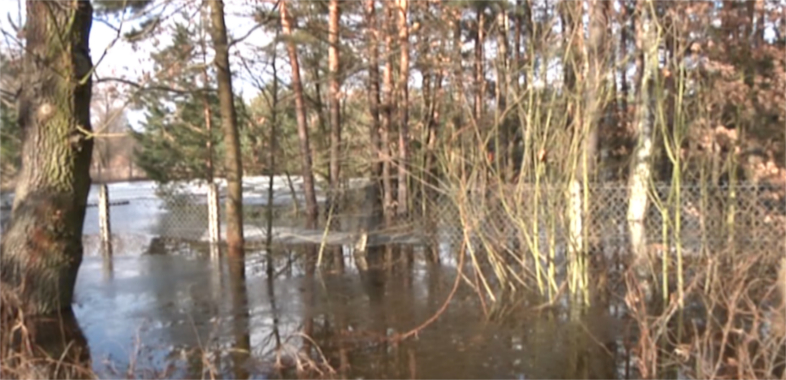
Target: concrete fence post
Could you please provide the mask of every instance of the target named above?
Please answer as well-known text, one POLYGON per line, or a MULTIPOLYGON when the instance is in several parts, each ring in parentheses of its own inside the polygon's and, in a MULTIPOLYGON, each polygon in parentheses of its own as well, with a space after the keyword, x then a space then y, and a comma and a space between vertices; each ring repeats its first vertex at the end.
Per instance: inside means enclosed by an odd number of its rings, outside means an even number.
POLYGON ((112 254, 111 236, 110 213, 110 206, 108 188, 107 184, 101 184, 99 188, 99 200, 98 204, 99 212, 99 222, 101 245, 103 254, 111 256, 112 254))

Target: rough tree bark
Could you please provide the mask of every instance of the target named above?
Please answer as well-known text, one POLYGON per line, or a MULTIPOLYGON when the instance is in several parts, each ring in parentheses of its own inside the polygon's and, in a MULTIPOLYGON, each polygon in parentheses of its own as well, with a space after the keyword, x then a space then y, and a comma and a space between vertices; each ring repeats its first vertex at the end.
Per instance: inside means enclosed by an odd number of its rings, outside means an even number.
POLYGON ((225 168, 228 192, 226 201, 227 239, 228 254, 235 257, 244 255, 242 180, 242 167, 236 111, 234 105, 231 74, 229 64, 229 49, 224 14, 224 7, 223 0, 210 0, 212 25, 211 33, 215 51, 214 63, 217 70, 218 93, 220 105, 222 125, 226 147, 225 160, 225 168))
POLYGON ((286 1, 282 1, 280 5, 280 14, 283 33, 288 38, 287 45, 287 49, 290 61, 292 76, 292 85, 295 95, 296 116, 302 163, 302 171, 306 204, 307 222, 307 228, 315 228, 318 216, 318 208, 316 200, 312 167, 312 161, 306 117, 305 99, 303 93, 303 87, 301 81, 299 64, 296 46, 292 38, 292 22, 288 10, 288 5, 286 1))
POLYGON ((409 0, 397 0, 400 57, 399 88, 400 93, 399 116, 399 159, 398 174, 397 215, 400 217, 406 216, 409 206, 408 190, 409 156, 409 128, 408 124, 409 112, 409 92, 408 88, 409 72, 409 31, 407 18, 409 11, 409 0))
POLYGON ((25 34, 27 40, 21 92, 18 107, 19 113, 18 122, 24 134, 22 167, 15 193, 11 217, 0 246, 0 277, 5 288, 17 292, 27 314, 47 314, 70 309, 77 273, 83 256, 82 233, 87 198, 91 182, 89 170, 94 141, 91 136, 90 107, 92 82, 90 78, 92 62, 89 50, 89 39, 93 10, 89 1, 28 1, 25 34))

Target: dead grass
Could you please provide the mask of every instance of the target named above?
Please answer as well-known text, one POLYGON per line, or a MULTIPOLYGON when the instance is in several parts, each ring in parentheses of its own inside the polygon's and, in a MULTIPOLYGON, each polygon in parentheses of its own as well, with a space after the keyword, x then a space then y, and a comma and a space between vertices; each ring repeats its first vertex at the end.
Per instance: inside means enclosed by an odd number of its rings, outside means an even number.
POLYGON ((41 317, 27 317, 20 307, 21 303, 14 293, 5 288, 0 291, 0 370, 3 379, 38 379, 47 378, 70 379, 86 379, 95 377, 89 365, 89 353, 84 337, 76 324, 72 312, 68 311, 60 315, 41 317))
POLYGON ((786 314, 778 290, 782 285, 773 270, 779 262, 777 253, 735 253, 727 252, 693 264, 694 273, 685 290, 685 308, 679 308, 676 297, 671 297, 669 305, 659 305, 645 302, 633 275, 628 277, 626 303, 631 317, 636 323, 638 333, 635 337, 635 363, 641 378, 664 378, 669 372, 680 371, 687 378, 714 379, 743 378, 748 379, 764 379, 783 378, 786 365, 786 314))

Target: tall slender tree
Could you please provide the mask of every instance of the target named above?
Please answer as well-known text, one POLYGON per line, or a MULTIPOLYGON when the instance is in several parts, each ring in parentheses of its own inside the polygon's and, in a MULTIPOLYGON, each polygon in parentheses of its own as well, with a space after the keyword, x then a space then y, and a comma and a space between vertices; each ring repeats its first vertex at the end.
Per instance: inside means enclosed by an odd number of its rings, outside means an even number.
POLYGON ((383 85, 382 90, 384 106, 383 117, 381 132, 381 139, 382 151, 385 156, 383 163, 383 203, 386 221, 390 222, 390 217, 395 213, 394 204, 394 192, 392 178, 391 168, 392 155, 390 147, 390 134, 393 124, 394 105, 393 74, 393 40, 390 25, 393 19, 393 8, 390 3, 384 2, 383 5, 385 10, 384 33, 384 52, 388 58, 386 59, 383 74, 383 85))
POLYGON ((397 0, 398 23, 400 56, 399 79, 399 90, 400 94, 399 103, 399 114, 398 118, 399 128, 399 161, 398 172, 397 215, 404 216, 407 214, 409 206, 408 190, 409 174, 409 90, 408 82, 409 80, 409 27, 408 23, 409 5, 409 0, 397 0))
POLYGON ((375 0, 365 0, 365 7, 366 33, 366 42, 368 47, 369 63, 368 73, 369 89, 368 93, 369 103, 369 110, 371 118, 370 133, 371 156, 373 161, 371 168, 371 176, 375 189, 373 195, 374 209, 376 213, 382 212, 382 190, 389 191, 389 188, 383 187, 382 179, 383 177, 383 163, 387 159, 381 136, 380 109, 380 84, 379 61, 379 33, 375 5, 375 0))
POLYGON ((485 3, 479 2, 475 4, 476 17, 475 21, 474 62, 475 97, 474 102, 474 110, 473 117, 476 123, 480 124, 483 117, 485 107, 484 107, 486 84, 485 80, 484 61, 485 25, 485 3))
POLYGON ((330 138, 331 143, 330 148, 329 178, 330 180, 331 193, 330 197, 331 207, 335 208, 338 204, 337 200, 338 196, 340 176, 341 130, 340 101, 340 88, 339 69, 340 65, 339 46, 339 29, 340 9, 338 0, 330 0, 329 7, 329 46, 328 55, 329 77, 329 99, 331 131, 330 138))
POLYGON ((300 69, 297 50, 295 42, 292 38, 292 20, 289 11, 288 1, 281 1, 280 8, 280 14, 283 34, 287 39, 286 43, 291 66, 292 86, 295 93, 295 103, 298 133, 300 144, 300 148, 302 164, 302 172, 306 202, 307 222, 307 226, 311 228, 315 228, 318 216, 318 208, 315 191, 312 160, 310 146, 306 112, 305 100, 301 80, 300 69))
POLYGON ((637 143, 633 155, 629 180, 629 195, 627 217, 631 246, 636 262, 636 273, 641 281, 648 282, 648 269, 646 238, 644 221, 649 200, 647 192, 649 183, 652 177, 651 157, 653 153, 653 112, 651 103, 654 97, 652 93, 653 81, 658 65, 658 33, 655 16, 651 11, 653 5, 650 0, 637 4, 638 12, 640 19, 636 26, 636 40, 641 62, 637 88, 637 116, 636 125, 637 143))
POLYGON ((215 53, 214 65, 217 71, 218 93, 220 104, 220 110, 226 148, 225 159, 225 168, 228 194, 226 204, 227 238, 228 253, 232 257, 242 257, 244 253, 242 181, 243 171, 242 167, 237 119, 232 88, 232 80, 229 62, 229 49, 226 24, 225 24, 223 0, 210 0, 211 14, 211 32, 215 53))

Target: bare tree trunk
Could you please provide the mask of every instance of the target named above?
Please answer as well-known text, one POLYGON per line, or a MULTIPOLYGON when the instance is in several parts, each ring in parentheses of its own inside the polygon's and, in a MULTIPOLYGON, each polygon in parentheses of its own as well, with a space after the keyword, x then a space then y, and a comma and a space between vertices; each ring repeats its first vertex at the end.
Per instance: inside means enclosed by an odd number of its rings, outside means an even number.
MULTIPOLYGON (((329 76, 329 99, 331 132, 330 139, 331 143, 329 168, 330 190, 328 212, 338 213, 340 195, 340 169, 341 139, 340 86, 339 69, 340 65, 339 46, 339 26, 340 12, 338 0, 330 0, 329 5, 329 49, 328 54, 329 76)), ((331 249, 334 264, 337 270, 344 271, 343 247, 338 246, 331 249)), ((339 218, 330 218, 331 224, 330 228, 339 230, 339 218)))
POLYGON ((240 257, 244 255, 243 211, 242 188, 242 167, 236 111, 234 105, 231 73, 229 65, 229 50, 226 25, 225 26, 223 0, 210 0, 212 24, 211 32, 216 56, 214 60, 217 72, 218 92, 226 150, 225 155, 225 168, 227 184, 226 216, 227 224, 227 247, 229 256, 240 257))
MULTIPOLYGON (((629 183, 629 204, 627 216, 632 249, 636 263, 637 274, 640 280, 646 279, 648 262, 645 229, 645 217, 648 205, 647 189, 652 175, 652 170, 650 161, 653 151, 653 125, 651 105, 651 82, 658 64, 657 48, 657 30, 651 19, 652 15, 642 13, 637 30, 637 45, 643 56, 642 60, 640 80, 638 87, 637 115, 636 130, 638 139, 633 158, 629 183)), ((638 4, 644 9, 649 9, 650 4, 638 4)))
POLYGON ((369 53, 369 106, 371 117, 370 135, 371 149, 371 155, 372 159, 376 158, 375 162, 371 165, 371 178, 375 191, 373 195, 373 209, 375 214, 382 212, 382 201, 380 191, 382 189, 383 163, 387 159, 383 149, 380 136, 381 130, 379 109, 380 105, 379 60, 379 49, 378 51, 379 33, 375 9, 375 0, 366 0, 365 4, 367 31, 367 41, 369 53))
MULTIPOLYGON (((624 62, 627 61, 628 53, 627 55, 630 29, 629 23, 627 18, 631 16, 627 5, 623 4, 620 8, 620 15, 619 22, 621 26, 620 31, 621 35, 620 40, 620 60, 624 62)), ((626 125, 629 119, 628 98, 630 93, 628 81, 627 67, 623 66, 620 70, 621 83, 620 84, 621 96, 621 108, 622 124, 626 125)))
POLYGON ((87 199, 91 183, 89 171, 94 141, 91 137, 90 107, 92 83, 90 73, 92 62, 89 52, 89 41, 93 12, 90 1, 27 1, 26 47, 19 100, 18 124, 23 132, 22 167, 18 178, 10 221, 4 232, 0 249, 0 278, 5 289, 17 292, 28 315, 53 313, 62 310, 70 310, 77 273, 83 257, 82 233, 87 199))
MULTIPOLYGON (((568 111, 566 119, 566 128, 571 128, 574 135, 570 152, 574 152, 573 144, 577 145, 575 154, 571 153, 570 160, 578 159, 573 172, 569 189, 568 202, 569 237, 570 243, 568 248, 570 281, 569 288, 573 296, 578 296, 580 291, 586 290, 583 273, 585 273, 583 262, 586 251, 585 232, 587 228, 584 213, 583 189, 582 185, 585 171, 583 167, 584 159, 583 149, 586 139, 582 116, 584 105, 581 100, 568 100, 568 111)), ((584 44, 581 24, 582 16, 582 2, 563 2, 559 4, 563 25, 563 39, 566 51, 563 72, 565 86, 567 94, 579 94, 583 84, 577 74, 581 63, 581 54, 584 44)))
POLYGON ((399 43, 400 55, 400 72, 399 89, 400 93, 399 116, 399 159, 398 174, 397 215, 400 217, 406 216, 409 208, 408 190, 409 168, 409 128, 408 123, 409 113, 409 92, 408 88, 409 72, 409 30, 407 18, 409 11, 409 4, 408 0, 397 0, 398 14, 399 43))
MULTIPOLYGON (((220 254, 220 246, 216 243, 220 241, 220 213, 218 187, 215 182, 213 136, 212 113, 210 107, 207 91, 204 91, 202 98, 203 109, 207 134, 206 149, 207 153, 206 162, 206 176, 208 187, 207 201, 208 203, 208 234, 210 241, 210 251, 211 257, 218 257, 220 254)), ((206 28, 202 28, 200 32, 200 44, 203 62, 204 65, 202 69, 203 85, 204 90, 209 89, 209 80, 207 56, 206 39, 204 33, 206 28)), ((201 14, 206 25, 208 19, 207 10, 202 7, 201 14)))
POLYGON ((393 43, 391 33, 389 29, 390 23, 393 17, 393 9, 388 3, 384 3, 386 8, 385 37, 385 54, 388 55, 383 75, 383 84, 384 106, 381 137, 382 141, 382 150, 385 157, 385 161, 383 161, 383 185, 384 197, 383 204, 386 221, 390 222, 392 216, 395 211, 393 207, 394 200, 393 187, 391 176, 391 163, 392 155, 389 148, 390 140, 390 131, 392 127, 393 109, 394 104, 393 93, 393 66, 392 55, 393 43))
POLYGON ((475 68, 475 95, 474 114, 475 122, 479 125, 483 116, 485 96, 485 76, 483 64, 484 56, 484 31, 485 27, 484 8, 482 4, 479 4, 476 10, 476 18, 475 53, 474 70, 475 68))
POLYGON ((597 0, 592 0, 590 4, 589 27, 589 39, 586 45, 586 64, 587 72, 585 76, 584 93, 584 129, 586 134, 582 151, 582 161, 579 167, 584 176, 591 176, 595 168, 596 155, 597 151, 599 130, 602 110, 604 110, 607 96, 605 78, 607 74, 606 45, 606 23, 604 5, 605 1, 597 0))
MULTIPOLYGON (((661 138, 659 142, 660 147, 659 158, 659 180, 667 181, 672 178, 674 168, 674 164, 669 156, 669 148, 672 143, 668 140, 674 136, 675 127, 675 108, 677 100, 676 96, 676 83, 672 74, 664 78, 664 87, 666 94, 666 101, 665 123, 663 131, 659 134, 661 138)), ((665 55, 665 68, 676 67, 673 63, 675 59, 677 36, 676 26, 671 16, 672 11, 668 9, 674 7, 677 3, 665 5, 666 10, 666 15, 662 17, 664 25, 664 29, 671 31, 668 35, 664 36, 666 48, 665 55)))
POLYGON ((284 35, 291 38, 287 41, 287 48, 290 61, 292 76, 292 85, 295 95, 296 116, 302 163, 302 171, 306 203, 307 223, 307 228, 315 228, 318 216, 318 209, 315 192, 311 153, 309 141, 309 136, 306 115, 305 103, 300 75, 300 71, 297 52, 295 44, 291 39, 292 33, 291 21, 288 11, 287 1, 282 1, 280 5, 280 16, 284 35))
POLYGON ((602 132, 601 114, 605 109, 607 94, 605 78, 607 74, 606 45, 606 23, 604 5, 605 1, 597 0, 592 0, 589 5, 589 38, 586 45, 585 56, 585 71, 583 89, 583 117, 581 131, 583 136, 581 156, 577 174, 577 178, 584 184, 582 206, 582 211, 585 228, 583 232, 587 241, 588 229, 594 230, 590 202, 587 185, 595 176, 598 147, 598 137, 602 132))
POLYGON ((330 0, 329 7, 329 49, 328 56, 330 91, 329 97, 331 133, 330 138, 331 143, 330 150, 329 177, 330 175, 330 206, 335 212, 338 205, 338 198, 340 175, 340 166, 339 157, 341 150, 340 98, 339 61, 339 23, 340 13, 338 0, 330 0))
POLYGON ((508 15, 505 6, 500 4, 498 11, 497 30, 497 44, 498 48, 497 69, 496 104, 497 103, 497 120, 499 131, 496 135, 498 140, 495 144, 495 149, 498 153, 496 156, 496 165, 500 175, 505 180, 511 179, 513 176, 509 163, 513 161, 514 143, 514 133, 506 115, 506 110, 508 102, 508 92, 510 71, 508 41, 509 27, 508 15))
MULTIPOLYGON (((320 68, 318 62, 310 66, 310 71, 306 70, 311 76, 305 78, 305 83, 312 83, 314 88, 314 96, 310 98, 304 88, 304 98, 310 101, 310 105, 314 111, 318 132, 318 136, 328 136, 328 126, 325 117, 325 108, 322 93, 322 79, 320 75, 320 68)), ((323 138, 317 138, 314 144, 314 148, 315 152, 312 154, 312 158, 316 157, 318 163, 327 163, 327 176, 329 181, 330 160, 329 158, 330 152, 329 139, 323 138)), ((316 173, 325 173, 320 171, 321 167, 316 167, 316 173)))
MULTIPOLYGON (((462 43, 462 8, 457 7, 451 12, 452 40, 452 48, 453 54, 451 55, 454 61, 453 66, 452 78, 450 80, 450 84, 452 88, 451 94, 451 100, 457 103, 463 101, 465 92, 464 79, 464 69, 462 63, 463 61, 461 53, 462 43)), ((463 111, 460 107, 458 110, 453 112, 452 121, 453 133, 459 133, 464 127, 464 122, 463 111)), ((465 174, 465 170, 466 165, 462 161, 459 172, 462 180, 466 179, 465 174)), ((464 150, 464 138, 460 136, 459 145, 459 150, 464 150)))
MULTIPOLYGON (((267 161, 268 161, 269 181, 267 192, 266 219, 266 241, 265 245, 267 252, 267 271, 268 279, 274 279, 274 260, 271 251, 273 234, 272 234, 274 210, 273 206, 274 192, 274 186, 276 159, 276 155, 278 148, 277 137, 279 97, 279 81, 277 64, 278 58, 278 50, 273 48, 271 57, 272 79, 270 109, 270 127, 269 136, 270 140, 267 161)), ((278 40, 280 32, 277 28, 274 39, 278 40)))
POLYGON ((521 77, 521 72, 523 65, 521 46, 523 30, 523 18, 522 11, 523 13, 522 0, 515 0, 515 10, 514 15, 515 19, 514 34, 513 41, 514 39, 513 57, 514 61, 513 68, 514 68, 513 72, 514 74, 512 80, 514 88, 518 94, 520 89, 519 80, 521 77))

